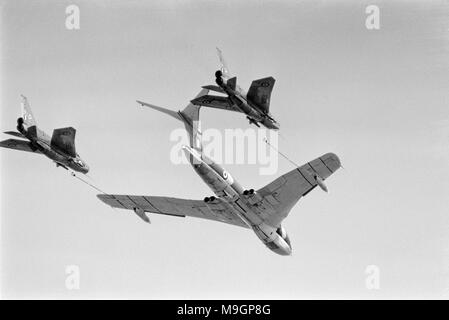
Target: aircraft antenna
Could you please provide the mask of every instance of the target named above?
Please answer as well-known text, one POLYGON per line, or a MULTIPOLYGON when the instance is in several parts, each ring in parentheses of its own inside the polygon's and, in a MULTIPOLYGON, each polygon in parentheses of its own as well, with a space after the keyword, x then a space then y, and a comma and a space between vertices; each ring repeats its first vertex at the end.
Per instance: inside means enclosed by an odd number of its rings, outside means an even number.
POLYGON ((94 185, 78 176, 73 172, 71 172, 71 175, 74 177, 78 179, 89 186, 97 191, 101 192, 99 193, 108 194, 106 193, 102 190, 94 185))
POLYGON ((299 168, 299 164, 298 166, 295 162, 291 160, 285 155, 272 145, 270 144, 266 138, 263 138, 263 141, 268 145, 275 151, 285 159, 295 166, 295 167, 299 168))

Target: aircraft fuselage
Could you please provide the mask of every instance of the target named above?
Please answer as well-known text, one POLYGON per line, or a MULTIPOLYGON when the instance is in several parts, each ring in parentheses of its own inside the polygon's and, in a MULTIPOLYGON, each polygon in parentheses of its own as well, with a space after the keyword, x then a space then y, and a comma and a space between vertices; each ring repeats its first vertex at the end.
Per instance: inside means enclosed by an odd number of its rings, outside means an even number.
POLYGON ((38 150, 47 157, 55 162, 57 166, 61 166, 66 169, 70 168, 75 171, 80 172, 86 174, 89 170, 89 168, 85 162, 78 155, 75 157, 66 154, 61 150, 51 145, 51 137, 43 131, 36 126, 32 126, 26 129, 20 122, 21 122, 19 117, 18 122, 17 130, 30 141, 31 145, 37 150, 38 150))
MULTIPOLYGON (((266 224, 262 218, 250 203, 248 197, 248 191, 245 191, 240 185, 229 173, 202 153, 189 147, 183 146, 185 153, 196 172, 211 189, 217 197, 224 201, 225 204, 252 229, 263 243, 271 250, 281 255, 290 255, 292 251, 288 235, 282 227, 277 228, 266 224)), ((215 201, 214 197, 205 198, 206 205, 215 201)))
POLYGON ((279 129, 279 125, 272 117, 261 110, 257 105, 247 98, 246 92, 235 84, 235 87, 228 84, 228 79, 223 78, 222 74, 217 71, 216 76, 216 82, 219 87, 221 87, 233 104, 238 108, 244 113, 246 114, 249 121, 259 127, 258 123, 262 123, 266 127, 270 129, 279 129))

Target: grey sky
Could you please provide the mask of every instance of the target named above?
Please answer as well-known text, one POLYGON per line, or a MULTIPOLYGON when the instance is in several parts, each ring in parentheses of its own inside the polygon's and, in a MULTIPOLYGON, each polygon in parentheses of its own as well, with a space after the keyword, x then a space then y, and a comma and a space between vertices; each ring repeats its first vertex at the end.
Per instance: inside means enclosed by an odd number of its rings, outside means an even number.
MULTIPOLYGON (((293 256, 280 258, 264 247, 251 231, 202 220, 152 216, 152 226, 141 222, 132 212, 111 209, 96 199, 94 191, 42 157, 1 149, 1 286, 3 297, 61 297, 230 298, 341 298, 442 297, 449 286, 448 232, 449 90, 449 1, 343 1, 262 2, 166 1, 143 2, 95 1, 5 1, 1 8, 1 130, 14 129, 20 110, 20 93, 28 96, 39 126, 51 135, 52 129, 71 125, 77 129, 77 150, 88 163, 95 183, 107 192, 169 196, 200 199, 212 193, 188 165, 173 165, 169 160, 169 134, 182 124, 164 115, 138 106, 135 99, 151 102, 176 110, 184 107, 203 85, 213 82, 218 63, 214 47, 220 47, 240 85, 246 89, 253 79, 271 75, 276 79, 270 109, 281 125, 280 149, 301 164, 332 150, 339 155, 345 168, 328 179, 329 194, 316 190, 300 201, 283 224, 292 240, 293 256), (75 2, 81 9, 81 30, 69 32, 65 27, 65 7, 75 2), (381 11, 381 30, 371 32, 365 28, 365 6, 377 3, 381 11), (74 264, 81 268, 81 290, 69 292, 65 287, 65 266, 74 264), (375 264, 381 271, 381 290, 371 291, 365 289, 365 266, 375 264)), ((244 187, 258 189, 293 167, 281 158, 276 176, 259 176, 258 165, 229 165, 225 166, 244 187)), ((203 128, 248 128, 244 116, 213 110, 202 110, 203 128)))

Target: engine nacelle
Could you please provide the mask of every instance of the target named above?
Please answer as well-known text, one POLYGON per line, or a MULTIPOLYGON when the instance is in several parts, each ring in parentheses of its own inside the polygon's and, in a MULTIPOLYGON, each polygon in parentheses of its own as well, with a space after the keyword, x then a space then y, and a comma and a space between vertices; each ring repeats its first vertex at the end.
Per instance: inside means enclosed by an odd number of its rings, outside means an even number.
POLYGON ((212 197, 206 197, 204 198, 204 202, 207 203, 215 201, 216 197, 214 196, 210 196, 212 197))
POLYGON ((255 193, 254 189, 250 189, 248 190, 244 190, 243 192, 243 196, 248 200, 250 204, 255 204, 261 201, 262 201, 262 197, 256 192, 255 193))
POLYGON ((285 229, 281 226, 276 230, 276 232, 290 247, 291 245, 290 240, 288 235, 285 229))
POLYGON ((136 208, 133 208, 133 210, 136 214, 138 216, 144 221, 148 223, 151 223, 150 220, 146 215, 144 210, 138 207, 134 207, 136 208))
POLYGON ((206 197, 204 200, 205 203, 208 208, 213 212, 223 210, 222 204, 221 201, 217 201, 216 202, 217 198, 213 196, 209 197, 206 197), (207 198, 207 202, 206 200, 207 198))
POLYGON ((328 192, 328 189, 324 182, 324 180, 316 174, 315 173, 314 178, 317 183, 317 184, 323 191, 328 192))

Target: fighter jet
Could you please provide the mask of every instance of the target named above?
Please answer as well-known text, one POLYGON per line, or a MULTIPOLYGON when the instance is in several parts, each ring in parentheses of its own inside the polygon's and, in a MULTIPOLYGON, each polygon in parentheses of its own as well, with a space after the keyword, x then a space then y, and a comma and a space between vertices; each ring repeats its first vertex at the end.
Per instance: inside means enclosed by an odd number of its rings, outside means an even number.
POLYGON ((221 69, 215 72, 216 82, 218 86, 212 85, 203 86, 203 88, 222 93, 228 96, 207 95, 191 100, 194 105, 203 106, 238 112, 246 114, 250 124, 255 124, 258 128, 262 125, 269 129, 279 129, 279 125, 274 119, 269 112, 271 94, 275 81, 274 77, 267 77, 253 81, 247 93, 237 85, 237 78, 230 75, 230 73, 222 54, 221 50, 217 48, 217 52, 221 63, 221 69))
MULTIPOLYGON (((272 251, 281 255, 290 255, 292 251, 290 239, 282 223, 298 200, 306 195, 317 186, 327 191, 323 181, 341 167, 339 158, 334 153, 328 153, 286 173, 260 189, 245 189, 223 168, 205 155, 202 150, 201 133, 198 123, 200 107, 190 104, 184 109, 177 112, 143 102, 138 103, 165 113, 183 122, 190 137, 190 146, 184 146, 183 150, 194 170, 211 189, 215 195, 205 197, 204 200, 192 200, 168 197, 107 194, 96 195, 100 200, 112 207, 133 210, 143 221, 150 222, 146 212, 181 217, 189 216, 217 221, 253 230, 259 239, 272 251)), ((205 92, 201 92, 198 97, 204 96, 205 92)))
POLYGON ((35 119, 26 97, 22 95, 22 116, 17 119, 17 132, 13 131, 8 131, 3 133, 27 140, 11 139, 5 140, 0 142, 0 147, 13 149, 41 154, 43 154, 55 162, 57 167, 62 167, 68 170, 69 168, 75 171, 85 174, 89 171, 89 167, 80 157, 76 152, 75 147, 75 138, 76 130, 72 127, 55 129, 51 137, 37 127, 35 119))

